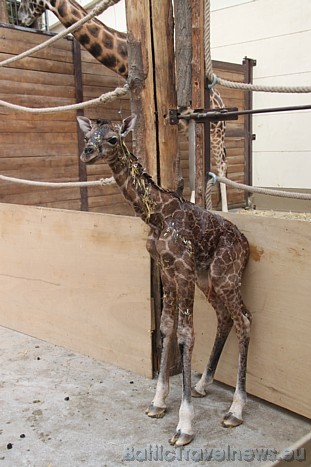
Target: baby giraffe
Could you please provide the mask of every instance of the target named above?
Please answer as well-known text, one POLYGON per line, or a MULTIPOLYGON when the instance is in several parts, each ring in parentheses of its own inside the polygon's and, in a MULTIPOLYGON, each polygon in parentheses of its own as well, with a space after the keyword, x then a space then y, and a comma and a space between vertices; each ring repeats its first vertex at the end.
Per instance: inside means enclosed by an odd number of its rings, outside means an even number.
POLYGON ((106 120, 91 121, 84 117, 78 117, 80 128, 84 132, 86 144, 80 159, 87 164, 92 164, 99 160, 104 160, 109 164, 116 182, 124 196, 144 222, 151 226, 147 242, 147 250, 160 266, 164 294, 160 329, 163 339, 161 361, 155 396, 146 412, 149 417, 159 418, 164 416, 166 409, 165 401, 169 391, 169 354, 174 330, 174 315, 178 313, 177 336, 182 362, 182 398, 176 432, 170 440, 171 445, 182 446, 191 442, 194 437, 192 422, 194 415, 192 401, 192 397, 205 397, 208 386, 212 383, 218 361, 233 323, 236 330, 239 346, 239 356, 237 382, 233 402, 222 423, 226 427, 235 427, 243 422, 242 411, 246 401, 246 374, 247 356, 250 334, 251 316, 243 302, 240 291, 242 274, 245 268, 249 254, 248 241, 235 225, 222 217, 182 199, 177 193, 163 189, 153 181, 134 155, 130 153, 123 140, 134 127, 137 116, 130 116, 123 121, 121 126, 106 120), (194 344, 193 311, 195 284, 201 289, 215 310, 218 322, 216 338, 208 364, 201 378, 191 391, 191 357, 194 344))

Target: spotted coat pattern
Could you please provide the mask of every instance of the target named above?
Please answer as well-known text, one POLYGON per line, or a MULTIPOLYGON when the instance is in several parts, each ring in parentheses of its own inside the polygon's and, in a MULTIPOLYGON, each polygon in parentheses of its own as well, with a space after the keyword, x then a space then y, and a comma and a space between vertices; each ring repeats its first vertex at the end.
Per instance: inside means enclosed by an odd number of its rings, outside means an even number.
POLYGON ((123 139, 134 126, 135 118, 132 116, 125 120, 121 128, 107 121, 92 122, 84 117, 78 117, 79 124, 86 137, 86 145, 81 158, 87 165, 103 158, 109 164, 118 185, 124 196, 133 207, 138 216, 151 227, 147 243, 147 250, 160 267, 163 290, 163 308, 160 328, 163 338, 163 344, 160 369, 155 397, 147 411, 150 417, 162 417, 166 409, 165 400, 168 394, 169 384, 169 354, 173 336, 175 315, 177 315, 177 336, 182 359, 183 379, 182 401, 179 414, 179 423, 170 443, 180 446, 189 443, 194 437, 192 426, 193 410, 191 396, 200 397, 206 395, 206 389, 212 381, 221 352, 231 328, 235 326, 239 344, 239 363, 237 384, 233 402, 229 411, 223 419, 223 426, 236 426, 242 423, 242 410, 246 400, 245 386, 247 351, 248 347, 251 316, 242 299, 240 291, 242 277, 249 255, 248 241, 235 225, 221 216, 188 202, 174 192, 165 190, 156 185, 124 143, 123 139), (201 289, 216 311, 218 322, 217 333, 211 356, 205 371, 195 388, 191 391, 191 356, 194 343, 193 318, 193 310, 195 283, 201 289))
MULTIPOLYGON (((128 71, 128 66, 127 37, 126 33, 117 31, 105 25, 95 17, 89 21, 83 24, 80 28, 73 32, 74 36, 85 48, 89 52, 100 62, 108 68, 127 79, 128 71)), ((62 24, 67 28, 87 15, 86 10, 73 0, 21 0, 18 14, 18 18, 21 24, 25 26, 31 25, 35 20, 43 14, 45 10, 49 10, 54 13, 62 24)))

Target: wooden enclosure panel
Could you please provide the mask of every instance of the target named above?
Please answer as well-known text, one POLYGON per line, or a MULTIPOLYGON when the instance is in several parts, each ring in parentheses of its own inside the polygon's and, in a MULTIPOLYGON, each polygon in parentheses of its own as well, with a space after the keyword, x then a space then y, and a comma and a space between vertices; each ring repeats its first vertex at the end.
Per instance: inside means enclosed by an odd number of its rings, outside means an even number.
MULTIPOLYGON (((253 316, 247 377, 247 389, 249 393, 305 416, 311 418, 311 325, 310 302, 311 252, 311 226, 309 222, 232 214, 224 216, 236 223, 246 235, 251 245, 251 256, 243 280, 243 298, 253 316)), ((196 340, 193 358, 193 369, 202 372, 206 364, 212 347, 216 330, 216 318, 214 312, 201 293, 196 292, 195 317, 196 340)), ((234 330, 232 331, 226 344, 216 374, 216 380, 235 386, 238 357, 238 345, 234 330)))
POLYGON ((143 223, 137 218, 33 207, 0 204, 0 295, 0 325, 19 331, 138 373, 150 377, 152 376, 151 349, 150 272, 150 259, 145 247, 146 230, 143 223))
MULTIPOLYGON (((78 128, 75 111, 46 114, 31 114, 24 112, 16 112, 0 106, 0 174, 32 180, 64 182, 65 181, 79 181, 79 165, 78 128)), ((26 58, 1 69, 0 78, 0 99, 29 107, 42 107, 59 106, 77 103, 76 93, 78 84, 75 79, 75 64, 72 39, 62 39, 53 45, 26 58)), ((41 188, 0 181, 0 198, 2 202, 77 210, 81 210, 81 193, 79 188, 41 188)), ((84 101, 93 99, 124 84, 124 80, 99 63, 86 50, 81 50, 82 64, 81 89, 84 101)), ((50 37, 46 34, 7 27, 0 27, 0 60, 3 60, 45 41, 50 37)), ((88 191, 89 211, 133 215, 133 210, 127 203, 115 185, 100 187, 90 187, 88 191)), ((107 104, 90 107, 85 111, 85 115, 93 119, 105 118, 120 121, 131 113, 129 95, 107 104)), ((91 181, 112 176, 111 171, 106 163, 87 168, 87 179, 91 181)))
MULTIPOLYGON (((0 106, 0 174, 32 180, 60 182, 78 180, 77 126, 74 112, 57 113, 44 115, 13 111, 0 106)), ((45 107, 76 103, 76 96, 72 50, 72 40, 64 39, 30 57, 28 57, 1 69, 0 78, 0 99, 30 107, 45 107)), ((80 209, 80 188, 65 188, 59 189, 41 188, 0 181, 0 198, 1 202, 58 207, 69 209, 80 209)), ((0 58, 4 60, 48 39, 47 35, 10 28, 0 27, 0 58)))

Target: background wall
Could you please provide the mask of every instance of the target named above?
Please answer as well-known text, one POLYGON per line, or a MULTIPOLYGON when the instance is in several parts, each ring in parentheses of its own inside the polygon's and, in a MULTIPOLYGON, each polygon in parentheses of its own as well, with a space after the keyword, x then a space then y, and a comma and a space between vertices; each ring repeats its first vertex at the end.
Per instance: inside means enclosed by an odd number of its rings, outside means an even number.
MULTIPOLYGON (((244 56, 256 59, 258 64, 254 69, 254 84, 264 84, 297 86, 310 83, 311 77, 311 57, 308 51, 308 46, 311 42, 311 2, 307 0, 300 0, 296 3, 289 0, 211 0, 211 33, 212 59, 233 62, 240 62, 244 56)), ((253 116, 253 132, 257 135, 253 145, 253 184, 260 186, 311 189, 310 175, 311 163, 311 144, 307 134, 310 123, 310 111, 303 111, 296 113, 288 113, 253 116)), ((253 108, 307 104, 311 102, 311 97, 306 94, 283 94, 253 93, 253 108)))

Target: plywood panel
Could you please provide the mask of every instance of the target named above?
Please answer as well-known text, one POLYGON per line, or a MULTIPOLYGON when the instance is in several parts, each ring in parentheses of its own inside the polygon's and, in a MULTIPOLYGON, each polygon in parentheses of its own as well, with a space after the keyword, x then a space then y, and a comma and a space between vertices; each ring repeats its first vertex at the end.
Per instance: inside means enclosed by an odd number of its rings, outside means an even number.
MULTIPOLYGON (((252 254, 243 281, 243 296, 246 304, 253 315, 247 382, 248 392, 307 417, 311 417, 311 325, 310 302, 311 252, 311 226, 308 222, 232 214, 225 216, 236 223, 246 235, 251 245, 252 254)), ((202 371, 208 359, 213 342, 216 328, 216 315, 199 291, 196 296, 195 317, 196 340, 192 365, 196 371, 202 371)), ((235 386, 238 356, 237 339, 232 331, 224 350, 216 374, 216 379, 230 385, 235 386)))
POLYGON ((146 231, 141 219, 117 216, 1 204, 0 209, 0 295, 0 324, 99 359, 146 376, 152 377, 151 360, 150 260, 145 247, 146 231))

